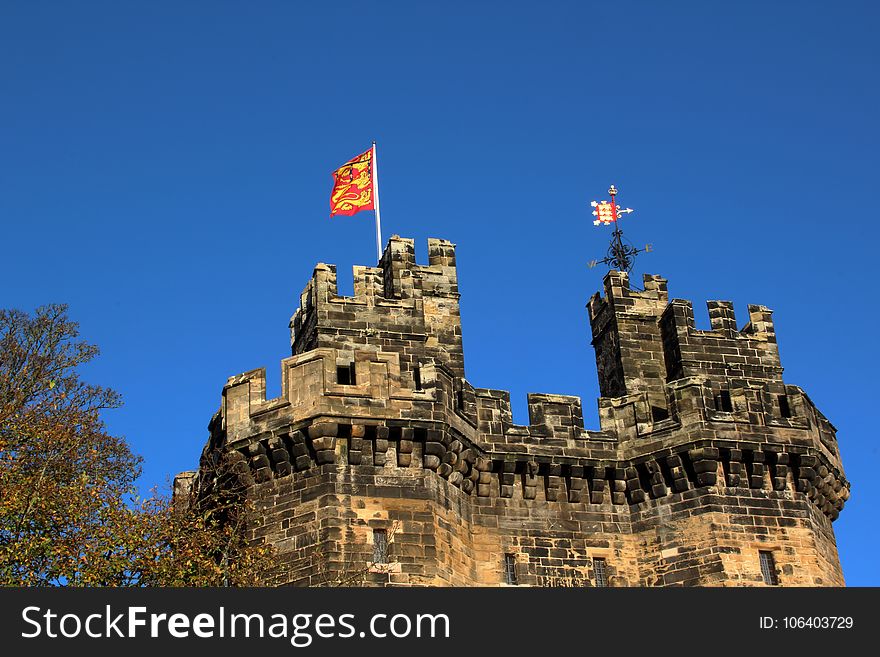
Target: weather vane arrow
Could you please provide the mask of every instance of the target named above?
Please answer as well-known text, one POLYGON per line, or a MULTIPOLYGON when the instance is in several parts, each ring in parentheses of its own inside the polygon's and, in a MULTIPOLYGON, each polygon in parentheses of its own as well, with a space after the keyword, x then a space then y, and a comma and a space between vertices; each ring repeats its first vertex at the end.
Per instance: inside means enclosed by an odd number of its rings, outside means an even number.
POLYGON ((612 234, 612 239, 605 257, 601 260, 595 259, 589 262, 589 268, 593 268, 600 263, 605 264, 616 270, 630 272, 634 265, 634 259, 640 253, 652 251, 652 245, 648 244, 642 249, 637 249, 624 239, 620 223, 621 215, 633 213, 633 208, 621 208, 617 206, 616 197, 618 191, 615 186, 611 185, 608 191, 611 201, 593 201, 589 204, 594 208, 592 214, 595 218, 593 225, 600 226, 614 224, 615 228, 612 234))

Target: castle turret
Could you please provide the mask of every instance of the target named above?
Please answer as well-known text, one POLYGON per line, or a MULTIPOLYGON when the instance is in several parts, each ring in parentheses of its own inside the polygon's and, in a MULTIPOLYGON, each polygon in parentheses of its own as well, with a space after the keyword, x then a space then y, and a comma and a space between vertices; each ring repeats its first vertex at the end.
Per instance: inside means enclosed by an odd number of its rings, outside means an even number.
POLYGON ((404 376, 415 377, 425 358, 445 367, 457 377, 464 377, 464 362, 455 253, 455 245, 445 240, 428 239, 429 262, 427 266, 416 265, 414 241, 394 235, 390 240, 377 267, 354 267, 354 297, 338 296, 335 265, 318 264, 312 277, 300 297, 300 306, 290 321, 292 353, 296 355, 319 347, 336 349, 345 366, 356 361, 355 352, 376 353, 380 350, 397 353, 404 376))
POLYGON ((667 412, 665 392, 666 375, 663 357, 663 341, 658 322, 666 307, 668 298, 667 281, 659 276, 644 275, 644 291, 631 290, 627 272, 611 271, 604 278, 605 297, 595 294, 588 303, 601 394, 604 398, 644 393, 656 413, 666 416, 667 412))

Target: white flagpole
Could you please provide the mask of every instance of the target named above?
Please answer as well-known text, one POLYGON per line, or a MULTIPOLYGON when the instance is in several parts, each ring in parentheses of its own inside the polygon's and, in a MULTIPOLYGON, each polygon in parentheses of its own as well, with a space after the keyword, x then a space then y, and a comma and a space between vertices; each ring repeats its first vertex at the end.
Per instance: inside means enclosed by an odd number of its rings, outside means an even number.
POLYGON ((377 248, 378 260, 381 260, 382 254, 382 241, 381 234, 380 211, 378 185, 378 174, 377 159, 376 142, 372 141, 372 178, 373 194, 375 211, 376 229, 377 248))

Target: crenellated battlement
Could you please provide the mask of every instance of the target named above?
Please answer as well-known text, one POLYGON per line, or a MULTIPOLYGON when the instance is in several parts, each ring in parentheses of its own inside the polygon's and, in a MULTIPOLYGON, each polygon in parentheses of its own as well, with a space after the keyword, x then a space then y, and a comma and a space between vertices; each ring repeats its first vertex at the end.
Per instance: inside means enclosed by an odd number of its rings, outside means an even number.
POLYGON ((395 235, 390 240, 377 267, 354 266, 354 297, 339 296, 335 265, 317 264, 312 277, 300 296, 300 305, 290 320, 292 354, 297 354, 321 347, 330 347, 349 352, 358 349, 397 351, 402 357, 401 366, 412 373, 420 364, 414 354, 419 352, 452 370, 459 376, 464 376, 464 362, 455 253, 455 245, 446 240, 428 239, 429 265, 416 265, 414 242, 395 235))
MULTIPOLYGON (((664 311, 659 320, 666 364, 666 375, 669 380, 702 373, 720 379, 727 377, 747 378, 780 385, 782 371, 771 310, 764 306, 748 305, 750 320, 742 330, 738 330, 732 302, 725 301, 707 301, 711 330, 696 330, 692 303, 685 300, 673 299, 664 311)), ((782 389, 777 386, 776 394, 783 394, 782 389)))
POLYGON ((528 395, 530 425, 513 424, 508 391, 478 389, 443 366, 430 361, 423 362, 419 388, 401 367, 399 354, 392 352, 354 351, 355 384, 340 384, 336 379, 340 351, 330 348, 320 348, 282 360, 281 364, 281 394, 273 399, 266 399, 266 371, 261 368, 230 377, 223 389, 219 428, 226 444, 235 445, 278 427, 310 422, 318 417, 341 416, 394 423, 398 421, 428 422, 451 427, 464 439, 492 450, 504 450, 506 445, 518 445, 518 451, 533 454, 583 456, 599 451, 607 455, 616 442, 612 436, 585 429, 580 397, 532 393, 528 395))
POLYGON ((696 329, 691 301, 679 299, 668 300, 667 280, 655 275, 644 275, 644 290, 631 290, 627 273, 612 271, 604 279, 605 296, 594 294, 588 305, 603 398, 645 392, 660 411, 666 408, 661 387, 668 381, 700 374, 716 379, 720 387, 725 379, 733 377, 764 381, 774 386, 776 394, 784 394, 781 385, 781 368, 771 310, 765 306, 748 305, 750 322, 738 331, 732 302, 715 300, 707 302, 711 329, 706 331, 696 329))
POLYGON ((668 298, 667 280, 658 275, 644 274, 643 279, 644 290, 635 290, 631 288, 628 273, 619 271, 609 271, 603 281, 605 296, 597 292, 591 298, 588 305, 591 321, 595 323, 610 319, 606 314, 623 312, 642 315, 657 316, 666 306, 668 298))
POLYGON ((586 431, 579 398, 565 395, 529 394, 529 425, 514 425, 507 391, 473 388, 440 365, 427 364, 422 390, 415 390, 401 377, 397 353, 363 354, 358 363, 360 384, 343 386, 334 382, 337 353, 331 349, 318 349, 282 361, 282 395, 266 400, 265 369, 256 369, 230 378, 224 386, 217 443, 242 455, 250 465, 244 483, 268 481, 326 464, 415 467, 432 469, 469 495, 490 496, 495 489, 504 497, 512 497, 517 481, 525 499, 534 499, 538 483, 553 502, 564 489, 568 501, 579 501, 582 488, 600 505, 609 491, 614 504, 636 504, 704 485, 715 485, 722 469, 724 485, 736 487, 750 475, 746 488, 793 492, 815 491, 811 498, 828 517, 836 518, 850 492, 842 472, 831 426, 800 389, 789 390, 797 415, 762 432, 754 431, 747 415, 719 417, 705 404, 704 381, 694 378, 676 382, 673 395, 683 415, 649 425, 639 433, 639 417, 647 422, 645 398, 637 396, 600 400, 600 413, 606 433, 586 431), (790 470, 798 464, 809 464, 810 470, 790 470), (821 473, 822 481, 814 482, 813 470, 821 473), (457 469, 458 457, 446 453, 464 454, 457 469))
POLYGON ((647 274, 644 278, 644 291, 632 290, 625 272, 609 272, 605 279, 605 296, 594 295, 588 305, 602 393, 599 403, 600 427, 636 453, 645 450, 687 443, 707 434, 735 440, 756 440, 769 444, 800 444, 820 451, 840 470, 839 454, 831 427, 801 389, 784 384, 771 309, 761 305, 748 305, 749 321, 739 330, 731 301, 707 301, 710 330, 697 330, 691 301, 669 298, 665 279, 647 274))
POLYGON ((513 422, 509 391, 480 388, 475 390, 479 437, 480 441, 502 449, 507 445, 526 445, 546 447, 574 448, 590 445, 591 449, 607 449, 609 444, 616 442, 613 436, 585 429, 581 398, 574 396, 539 393, 527 394, 529 417, 529 425, 518 425, 513 422))
MULTIPOLYGON (((749 305, 749 321, 740 330, 730 301, 708 301, 710 330, 696 330, 691 302, 669 298, 666 279, 646 274, 642 290, 632 288, 625 272, 610 271, 588 307, 600 385, 598 431, 587 429, 580 397, 532 392, 528 396, 529 424, 514 424, 509 391, 474 387, 465 377, 454 243, 430 238, 428 265, 417 265, 413 240, 392 236, 376 267, 354 266, 354 296, 339 296, 335 265, 317 264, 290 322, 292 355, 281 362, 281 394, 267 399, 265 368, 228 378, 204 458, 219 452, 229 457, 239 483, 266 506, 268 517, 254 532, 254 540, 269 540, 283 552, 279 583, 321 582, 315 554, 326 554, 338 570, 353 560, 368 560, 375 532, 403 523, 393 567, 371 573, 374 583, 497 583, 506 555, 515 554, 525 583, 582 582, 595 558, 607 559, 611 580, 623 584, 761 583, 756 546, 795 546, 777 555, 792 584, 842 583, 831 527, 849 496, 834 429, 801 388, 784 383, 770 308, 749 305)), ((191 473, 179 480, 180 496, 193 489, 191 473)))

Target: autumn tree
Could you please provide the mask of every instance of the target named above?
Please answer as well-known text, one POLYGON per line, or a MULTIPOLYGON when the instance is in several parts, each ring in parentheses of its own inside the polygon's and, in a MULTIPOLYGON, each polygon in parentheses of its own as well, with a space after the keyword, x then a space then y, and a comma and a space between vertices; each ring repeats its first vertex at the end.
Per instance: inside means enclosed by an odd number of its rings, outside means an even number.
POLYGON ((190 586, 258 584, 264 571, 265 551, 249 547, 244 532, 248 509, 242 497, 214 494, 197 502, 173 505, 167 496, 138 501, 134 484, 140 473, 141 458, 133 454, 125 439, 109 434, 101 418, 101 412, 121 406, 121 399, 115 391, 81 381, 77 368, 97 356, 98 348, 79 339, 78 326, 68 318, 66 305, 40 307, 33 316, 17 310, 0 310, 0 585, 186 585, 190 586))
POLYGON ((143 502, 139 508, 139 549, 130 556, 130 568, 141 584, 151 586, 256 586, 268 583, 274 565, 272 548, 266 544, 254 545, 248 539, 248 527, 257 522, 257 513, 245 497, 245 489, 239 482, 231 463, 218 451, 203 455, 201 466, 192 484, 192 489, 175 499, 155 496, 143 502))

